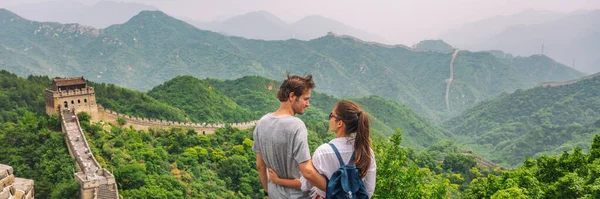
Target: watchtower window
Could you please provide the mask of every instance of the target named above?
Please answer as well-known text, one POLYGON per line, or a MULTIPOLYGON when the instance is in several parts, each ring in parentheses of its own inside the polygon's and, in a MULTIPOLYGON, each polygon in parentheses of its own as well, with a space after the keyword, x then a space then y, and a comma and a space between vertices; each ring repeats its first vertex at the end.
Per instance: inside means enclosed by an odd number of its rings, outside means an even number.
POLYGON ((72 99, 71 104, 74 104, 74 101, 72 99))
POLYGON ((78 98, 78 104, 81 103, 81 102, 78 98))
POLYGON ((87 103, 87 99, 84 99, 84 103, 87 103))
POLYGON ((68 102, 66 101, 64 101, 64 108, 67 108, 68 106, 68 102))

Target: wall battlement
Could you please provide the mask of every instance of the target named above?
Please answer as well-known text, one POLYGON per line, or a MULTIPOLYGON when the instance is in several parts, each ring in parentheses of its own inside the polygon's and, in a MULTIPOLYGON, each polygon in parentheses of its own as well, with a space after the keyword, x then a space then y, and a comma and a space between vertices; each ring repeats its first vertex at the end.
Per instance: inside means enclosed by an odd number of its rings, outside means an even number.
MULTIPOLYGON (((187 122, 171 121, 156 119, 139 117, 122 114, 105 108, 98 104, 98 111, 101 118, 102 116, 102 120, 110 122, 116 122, 116 118, 123 118, 126 122, 126 124, 131 124, 135 128, 139 130, 145 130, 149 128, 163 128, 163 129, 175 127, 193 128, 199 133, 208 134, 212 134, 218 128, 224 128, 226 125, 226 123, 193 123, 187 122)), ((230 123, 231 127, 242 129, 247 129, 252 127, 257 124, 258 120, 246 122, 236 123, 230 123)))
POLYGON ((52 97, 56 98, 61 97, 66 97, 82 95, 94 94, 95 92, 93 87, 85 87, 87 88, 77 89, 64 90, 58 91, 54 91, 50 89, 46 89, 46 92, 52 93, 52 97))

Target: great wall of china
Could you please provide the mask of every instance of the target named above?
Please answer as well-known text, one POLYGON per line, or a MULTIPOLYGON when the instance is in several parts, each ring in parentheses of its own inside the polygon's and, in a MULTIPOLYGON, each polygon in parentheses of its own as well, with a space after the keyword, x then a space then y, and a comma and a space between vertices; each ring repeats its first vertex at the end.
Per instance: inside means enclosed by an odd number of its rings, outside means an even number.
POLYGON ((80 185, 80 198, 109 199, 117 199, 119 198, 117 186, 114 176, 105 169, 101 167, 92 153, 86 138, 80 125, 79 120, 75 119, 71 119, 74 113, 65 109, 60 111, 60 117, 62 130, 65 135, 65 139, 69 153, 75 159, 76 163, 77 173, 75 173, 75 178, 80 185))
POLYGON ((445 97, 446 107, 447 111, 450 111, 449 98, 450 87, 454 77, 453 70, 453 64, 457 55, 459 51, 459 49, 455 49, 455 51, 453 52, 450 64, 450 74, 448 79, 446 79, 446 84, 447 82, 445 97))
MULTIPOLYGON (((199 134, 213 134, 216 129, 226 127, 226 123, 194 123, 162 120, 131 116, 120 113, 107 109, 96 103, 95 92, 93 87, 89 87, 83 77, 75 77, 75 78, 53 79, 52 88, 45 91, 46 109, 46 113, 49 115, 57 114, 60 118, 62 130, 64 134, 68 150, 75 163, 77 170, 74 174, 76 179, 80 186, 79 199, 116 199, 120 198, 116 181, 114 175, 100 165, 93 154, 78 119, 75 115, 80 112, 88 112, 91 117, 90 122, 106 122, 118 125, 119 117, 125 121, 125 125, 130 126, 137 130, 146 130, 153 128, 166 129, 176 127, 193 129, 199 134)), ((0 171, 0 185, 3 185, 0 191, 0 196, 9 194, 14 195, 16 187, 25 190, 18 193, 30 196, 28 199, 33 197, 33 181, 30 182, 31 186, 13 186, 9 184, 9 180, 14 178, 3 177, 1 169, 0 171)), ((246 129, 251 128, 256 125, 257 121, 239 123, 231 123, 230 126, 235 128, 246 129)), ((7 169, 7 173, 12 173, 12 170, 7 169)))
MULTIPOLYGON (((75 173, 75 177, 81 188, 80 198, 85 199, 117 199, 119 198, 117 185, 114 176, 107 170, 101 167, 92 153, 87 140, 78 119, 71 119, 75 113, 80 112, 75 107, 71 110, 61 108, 60 115, 61 124, 70 155, 76 160, 77 173, 75 173)), ((175 127, 195 129, 198 134, 212 134, 216 129, 225 127, 226 123, 207 124, 178 122, 144 118, 125 115, 102 107, 101 105, 97 104, 98 108, 96 121, 105 122, 116 123, 118 118, 123 118, 127 125, 131 125, 137 130, 146 130, 150 128, 157 128, 166 129, 175 127)), ((257 121, 250 121, 252 122, 236 123, 229 124, 234 128, 247 129, 256 125, 257 121)))
MULTIPOLYGON (((108 122, 116 124, 118 118, 123 118, 126 122, 125 126, 131 125, 137 130, 146 130, 150 128, 157 128, 164 129, 176 127, 187 128, 191 128, 195 130, 198 134, 212 134, 216 129, 225 127, 227 125, 224 123, 195 123, 174 121, 170 121, 155 119, 132 116, 119 113, 105 108, 98 104, 98 116, 101 121, 108 122)), ((255 120, 255 121, 244 122, 240 123, 230 123, 231 127, 242 129, 247 129, 252 128, 259 121, 255 120)))
POLYGON ((539 84, 539 86, 544 87, 553 87, 567 85, 576 83, 582 80, 589 79, 598 76, 600 76, 600 73, 594 73, 596 74, 589 75, 578 79, 562 82, 543 82, 539 84))

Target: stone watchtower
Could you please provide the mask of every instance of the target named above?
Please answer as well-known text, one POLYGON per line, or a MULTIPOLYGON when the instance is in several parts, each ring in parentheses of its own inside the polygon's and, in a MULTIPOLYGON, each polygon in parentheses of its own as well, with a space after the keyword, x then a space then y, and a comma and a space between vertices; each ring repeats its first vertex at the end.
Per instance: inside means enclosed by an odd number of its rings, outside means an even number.
POLYGON ((83 77, 77 77, 73 78, 59 78, 53 79, 52 88, 45 90, 46 110, 47 115, 58 114, 61 109, 64 110, 68 109, 76 113, 85 111, 90 114, 92 120, 97 119, 98 117, 98 110, 94 90, 91 86, 90 88, 83 77))

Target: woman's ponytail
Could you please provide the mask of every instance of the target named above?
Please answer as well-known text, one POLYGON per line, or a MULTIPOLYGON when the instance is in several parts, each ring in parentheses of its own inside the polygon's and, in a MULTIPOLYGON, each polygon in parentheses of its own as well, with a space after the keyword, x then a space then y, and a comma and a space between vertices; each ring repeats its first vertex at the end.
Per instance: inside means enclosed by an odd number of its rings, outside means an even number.
POLYGON ((348 101, 344 100, 339 102, 336 106, 336 113, 339 118, 343 121, 346 126, 346 132, 348 135, 352 133, 356 133, 355 138, 354 148, 355 152, 355 158, 354 163, 360 170, 360 176, 362 177, 366 176, 367 171, 371 163, 372 155, 371 151, 370 128, 370 119, 368 114, 362 110, 362 108, 358 104, 348 101))

